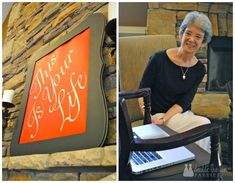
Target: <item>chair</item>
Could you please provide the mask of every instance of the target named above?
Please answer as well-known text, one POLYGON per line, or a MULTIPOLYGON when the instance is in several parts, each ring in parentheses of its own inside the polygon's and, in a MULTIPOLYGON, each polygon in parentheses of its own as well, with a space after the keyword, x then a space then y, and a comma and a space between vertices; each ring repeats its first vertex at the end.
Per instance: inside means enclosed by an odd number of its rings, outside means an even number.
MULTIPOLYGON (((146 124, 150 123, 150 108, 151 104, 150 97, 150 89, 146 88, 137 90, 139 83, 148 60, 148 57, 157 51, 172 47, 176 47, 176 41, 174 36, 166 35, 156 35, 152 36, 139 36, 120 38, 119 45, 119 55, 120 81, 119 104, 119 139, 120 137, 119 146, 119 180, 129 180, 156 179, 152 173, 150 177, 146 174, 136 176, 131 173, 131 168, 129 163, 130 151, 153 151, 169 149, 190 144, 200 139, 211 136, 211 153, 208 167, 210 172, 208 179, 218 179, 219 172, 218 153, 219 134, 220 126, 217 124, 204 125, 179 134, 176 134, 172 136, 159 139, 143 140, 138 140, 133 138, 132 126, 137 123, 140 124, 146 124), (137 99, 141 97, 144 97, 145 109, 145 117, 142 116, 139 110, 137 99), (213 176, 212 175, 213 169, 217 172, 213 172, 213 176)), ((181 180, 183 176, 177 178, 171 175, 167 175, 162 178, 168 179, 171 178, 175 180, 178 178, 181 180)))
POLYGON ((231 171, 233 170, 233 83, 231 79, 224 84, 220 84, 219 81, 216 81, 216 83, 217 87, 221 89, 225 89, 227 92, 229 96, 230 100, 230 110, 229 119, 227 121, 227 128, 228 132, 226 140, 227 138, 228 142, 228 146, 227 161, 226 159, 228 166, 228 170, 231 171))

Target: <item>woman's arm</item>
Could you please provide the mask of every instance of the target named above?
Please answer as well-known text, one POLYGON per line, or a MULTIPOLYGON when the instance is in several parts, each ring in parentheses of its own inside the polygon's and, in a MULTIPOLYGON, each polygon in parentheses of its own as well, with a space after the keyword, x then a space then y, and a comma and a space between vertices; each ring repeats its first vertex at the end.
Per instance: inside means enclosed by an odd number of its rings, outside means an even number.
MULTIPOLYGON (((144 88, 152 88, 153 84, 154 84, 154 80, 157 74, 160 73, 159 71, 161 67, 161 61, 158 57, 158 54, 155 54, 151 56, 147 65, 144 71, 142 78, 140 82, 139 89, 144 88)), ((140 109, 142 114, 144 115, 144 101, 143 97, 138 99, 140 109)))
POLYGON ((138 97, 138 101, 140 109, 140 110, 143 116, 144 116, 144 113, 145 109, 143 97, 139 98, 138 97))
POLYGON ((205 73, 205 68, 203 67, 202 73, 198 80, 195 83, 193 87, 192 87, 190 91, 189 91, 178 100, 180 101, 178 101, 166 112, 164 116, 159 118, 159 116, 152 116, 151 118, 153 123, 156 124, 163 124, 176 114, 179 113, 186 111, 190 105, 197 91, 198 86, 201 82, 205 73))
POLYGON ((178 113, 181 113, 183 111, 182 107, 177 104, 175 104, 164 114, 165 115, 159 118, 159 116, 154 116, 156 115, 151 116, 152 123, 161 125, 168 121, 171 117, 178 113))
POLYGON ((189 91, 181 98, 166 112, 164 116, 159 119, 159 117, 155 116, 152 117, 152 122, 156 124, 163 124, 176 114, 178 113, 185 112, 191 104, 194 97, 197 91, 197 89, 203 78, 205 74, 205 68, 202 64, 201 72, 200 70, 201 73, 198 78, 194 85, 191 89, 190 91, 189 91))
MULTIPOLYGON (((159 118, 159 116, 151 115, 151 122, 155 124, 159 124, 161 125, 165 123, 167 121, 173 116, 178 113, 181 113, 183 111, 182 107, 177 104, 173 105, 165 114, 165 115, 159 118)), ((144 103, 143 98, 139 98, 138 100, 140 109, 142 114, 143 114, 144 117, 144 103)))

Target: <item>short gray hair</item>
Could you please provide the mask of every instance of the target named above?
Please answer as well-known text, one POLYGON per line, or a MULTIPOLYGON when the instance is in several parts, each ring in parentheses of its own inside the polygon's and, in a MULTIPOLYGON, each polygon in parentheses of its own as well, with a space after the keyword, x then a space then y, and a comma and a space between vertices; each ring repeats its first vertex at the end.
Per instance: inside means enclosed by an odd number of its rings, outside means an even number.
POLYGON ((184 19, 180 27, 179 32, 180 35, 184 35, 183 34, 185 30, 190 24, 194 24, 204 31, 205 35, 204 36, 203 42, 205 43, 209 43, 211 39, 212 35, 212 28, 211 23, 209 19, 205 14, 197 12, 198 11, 194 11, 189 13, 188 13, 184 19))

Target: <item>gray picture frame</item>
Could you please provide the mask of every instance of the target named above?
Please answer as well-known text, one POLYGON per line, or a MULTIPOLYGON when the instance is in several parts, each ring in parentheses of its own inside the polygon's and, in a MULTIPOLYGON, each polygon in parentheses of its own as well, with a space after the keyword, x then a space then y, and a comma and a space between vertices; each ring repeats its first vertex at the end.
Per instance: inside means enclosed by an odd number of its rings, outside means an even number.
POLYGON ((22 100, 21 108, 19 117, 17 121, 11 144, 10 152, 11 156, 33 154, 49 153, 85 149, 102 146, 106 138, 108 126, 108 117, 106 101, 104 93, 102 77, 104 66, 102 58, 102 50, 104 39, 104 29, 106 22, 105 18, 102 14, 98 13, 90 15, 82 22, 71 31, 63 37, 59 38, 57 41, 45 48, 35 54, 29 64, 28 67, 24 92, 22 100), (25 113, 31 84, 35 65, 37 61, 46 55, 88 28, 90 28, 90 42, 88 78, 88 97, 86 133, 79 134, 40 141, 30 143, 20 144, 19 143, 25 113))

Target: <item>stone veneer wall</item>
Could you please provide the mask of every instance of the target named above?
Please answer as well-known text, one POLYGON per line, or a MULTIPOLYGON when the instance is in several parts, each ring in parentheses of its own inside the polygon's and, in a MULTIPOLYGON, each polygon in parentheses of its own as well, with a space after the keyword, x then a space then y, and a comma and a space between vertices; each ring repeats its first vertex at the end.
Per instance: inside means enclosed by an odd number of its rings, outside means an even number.
MULTIPOLYGON (((208 16, 212 23, 213 35, 216 36, 224 36, 233 37, 233 31, 232 29, 233 25, 233 3, 202 3, 204 2, 198 3, 166 3, 162 2, 160 3, 149 3, 149 6, 147 20, 147 34, 153 35, 154 34, 168 34, 175 35, 178 40, 178 36, 179 28, 186 14, 191 11, 197 11, 205 13, 208 16)), ((226 93, 216 92, 206 92, 205 88, 207 80, 207 73, 199 87, 198 92, 193 102, 192 108, 194 112, 208 117, 215 118, 223 119, 228 117, 230 111, 229 104, 230 103, 228 95, 226 93)), ((201 48, 196 55, 199 60, 207 67, 207 48, 201 48)))
MULTIPOLYGON (((90 14, 98 12, 103 13, 107 19, 108 13, 108 3, 25 3, 14 3, 10 15, 6 39, 3 48, 2 68, 3 80, 3 90, 8 89, 14 89, 15 93, 13 101, 16 106, 11 112, 11 118, 6 129, 3 133, 2 152, 3 160, 2 164, 3 172, 3 180, 101 180, 115 180, 116 178, 116 94, 116 56, 111 56, 111 49, 106 46, 103 47, 103 55, 105 63, 104 80, 104 85, 107 101, 109 117, 109 126, 107 138, 104 147, 75 151, 61 152, 49 154, 42 154, 10 157, 10 145, 14 128, 19 114, 22 97, 24 91, 25 79, 27 68, 26 66, 34 52, 38 51, 49 44, 51 44, 60 37, 65 35, 86 18, 90 14)), ((110 39, 106 37, 105 42, 109 43, 110 39)))

